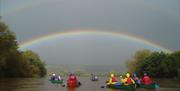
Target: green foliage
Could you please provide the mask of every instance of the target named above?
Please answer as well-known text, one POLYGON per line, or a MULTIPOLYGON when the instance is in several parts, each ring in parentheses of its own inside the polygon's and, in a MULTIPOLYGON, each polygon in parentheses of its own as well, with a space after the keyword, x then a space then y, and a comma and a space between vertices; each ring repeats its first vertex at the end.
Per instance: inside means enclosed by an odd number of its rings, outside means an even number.
POLYGON ((15 39, 16 39, 14 35, 14 33, 10 32, 10 31, 7 25, 5 24, 1 21, 0 22, 0 76, 4 76, 5 74, 4 70, 7 70, 7 65, 10 63, 11 59, 12 58, 13 58, 15 53, 17 53, 17 47, 18 49, 17 44, 17 43, 15 39))
POLYGON ((10 31, 7 25, 5 25, 0 19, 0 77, 42 77, 46 74, 46 70, 44 64, 40 59, 39 56, 31 51, 26 51, 24 52, 18 51, 18 44, 16 40, 15 34, 10 31))
POLYGON ((180 77, 180 67, 178 70, 178 77, 180 77))
POLYGON ((23 67, 21 68, 25 70, 22 70, 22 74, 26 77, 40 77, 38 76, 42 77, 46 74, 46 70, 44 65, 45 65, 40 59, 38 55, 35 53, 29 50, 28 51, 22 52, 22 64, 25 66, 21 66, 23 67))
POLYGON ((173 77, 178 76, 178 69, 180 69, 180 51, 178 51, 170 54, 162 52, 154 52, 150 54, 151 55, 145 57, 141 59, 139 59, 136 61, 131 61, 128 63, 135 65, 131 67, 127 67, 130 69, 130 68, 135 70, 132 71, 139 73, 140 74, 142 74, 143 72, 147 72, 153 77, 173 77), (137 70, 138 68, 138 72, 137 70))
POLYGON ((141 62, 141 60, 147 57, 151 54, 151 51, 146 49, 142 49, 144 50, 140 50, 136 52, 133 58, 134 59, 127 60, 126 63, 127 68, 128 66, 128 70, 131 74, 132 73, 136 72, 137 73, 141 71, 140 66, 139 62, 140 64, 141 62))

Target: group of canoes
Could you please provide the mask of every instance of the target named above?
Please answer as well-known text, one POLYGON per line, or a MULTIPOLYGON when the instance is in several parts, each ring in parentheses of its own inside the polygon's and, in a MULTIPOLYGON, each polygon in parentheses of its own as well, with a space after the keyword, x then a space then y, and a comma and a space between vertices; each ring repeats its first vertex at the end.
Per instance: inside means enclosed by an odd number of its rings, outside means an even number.
MULTIPOLYGON (((124 76, 120 76, 119 81, 117 78, 114 74, 110 74, 110 76, 106 82, 104 86, 100 87, 102 88, 106 88, 104 87, 108 88, 124 90, 135 90, 136 88, 153 89, 159 88, 158 84, 154 83, 148 75, 149 74, 145 73, 144 74, 142 78, 140 78, 135 74, 134 73, 132 77, 130 73, 126 73, 126 75, 124 76)), ((50 78, 51 83, 56 84, 61 84, 62 86, 73 87, 79 87, 81 84, 81 82, 80 82, 75 74, 71 73, 68 77, 67 82, 66 80, 66 85, 63 79, 62 80, 61 76, 56 76, 54 73, 51 78, 51 80, 50 78)), ((91 81, 98 81, 98 77, 96 75, 92 74, 91 75, 91 81)))
POLYGON ((143 77, 141 78, 140 78, 135 74, 134 73, 132 77, 130 74, 131 73, 127 73, 124 77, 120 76, 119 82, 117 78, 114 74, 111 74, 109 78, 106 82, 106 85, 101 87, 103 88, 105 87, 110 88, 124 90, 135 90, 137 88, 152 89, 154 89, 159 88, 158 84, 154 83, 151 79, 147 74, 148 73, 144 73, 143 77))
POLYGON ((69 87, 73 87, 73 88, 75 87, 79 87, 81 84, 82 83, 78 80, 76 75, 72 73, 71 73, 68 78, 66 82, 66 83, 65 85, 64 79, 61 78, 61 76, 56 76, 54 73, 50 79, 50 82, 53 84, 61 84, 63 86, 67 85, 65 86, 69 87))

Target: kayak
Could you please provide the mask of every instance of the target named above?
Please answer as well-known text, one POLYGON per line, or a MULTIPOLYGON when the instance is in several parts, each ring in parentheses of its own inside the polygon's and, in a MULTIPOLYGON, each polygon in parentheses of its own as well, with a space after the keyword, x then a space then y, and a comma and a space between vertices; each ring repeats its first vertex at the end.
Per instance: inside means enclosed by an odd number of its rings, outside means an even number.
POLYGON ((132 90, 130 91, 134 90, 133 91, 135 90, 135 84, 127 85, 115 85, 111 84, 111 85, 106 86, 113 89, 126 90, 132 90))
POLYGON ((48 80, 53 84, 63 84, 63 80, 48 80))
POLYGON ((150 89, 154 89, 159 88, 159 85, 155 83, 148 85, 141 84, 140 83, 139 88, 150 89))

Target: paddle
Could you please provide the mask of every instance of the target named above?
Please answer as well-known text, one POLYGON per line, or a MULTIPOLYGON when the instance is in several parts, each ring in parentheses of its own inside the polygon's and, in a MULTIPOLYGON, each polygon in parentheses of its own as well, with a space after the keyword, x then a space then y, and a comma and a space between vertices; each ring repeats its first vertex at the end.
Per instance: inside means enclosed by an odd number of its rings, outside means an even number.
POLYGON ((60 86, 65 87, 66 85, 65 84, 67 83, 63 82, 64 83, 60 86))
POLYGON ((159 85, 155 83, 155 88, 157 89, 161 87, 159 85))
POLYGON ((105 84, 100 87, 102 88, 106 88, 107 86, 106 82, 105 84))
POLYGON ((62 82, 61 86, 64 87, 65 87, 65 83, 63 78, 62 80, 61 78, 62 82))
POLYGON ((65 87, 65 84, 63 84, 60 86, 65 87))
POLYGON ((105 88, 105 86, 101 86, 101 88, 105 88))
POLYGON ((81 86, 83 84, 80 82, 78 82, 78 85, 81 86))

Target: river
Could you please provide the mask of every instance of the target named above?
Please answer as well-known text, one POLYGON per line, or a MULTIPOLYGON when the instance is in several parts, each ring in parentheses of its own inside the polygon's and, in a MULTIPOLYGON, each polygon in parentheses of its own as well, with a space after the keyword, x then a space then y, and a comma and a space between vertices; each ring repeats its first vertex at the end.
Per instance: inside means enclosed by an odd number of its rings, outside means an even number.
MULTIPOLYGON (((79 78, 83 85, 75 89, 69 89, 65 87, 60 86, 51 84, 48 80, 48 78, 12 78, 0 79, 0 91, 119 91, 121 90, 116 90, 105 88, 99 88, 103 85, 106 78, 100 78, 100 81, 95 82, 91 82, 89 77, 81 77, 79 78)), ((160 88, 155 90, 139 89, 135 90, 138 91, 180 91, 180 80, 170 79, 156 79, 155 82, 157 82, 160 86, 160 88)))

